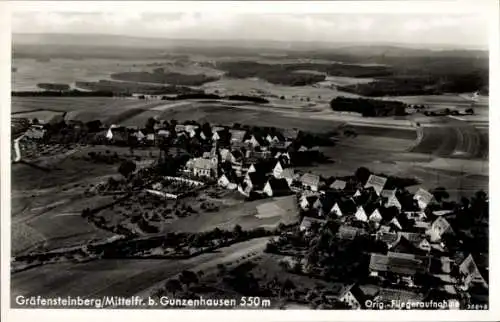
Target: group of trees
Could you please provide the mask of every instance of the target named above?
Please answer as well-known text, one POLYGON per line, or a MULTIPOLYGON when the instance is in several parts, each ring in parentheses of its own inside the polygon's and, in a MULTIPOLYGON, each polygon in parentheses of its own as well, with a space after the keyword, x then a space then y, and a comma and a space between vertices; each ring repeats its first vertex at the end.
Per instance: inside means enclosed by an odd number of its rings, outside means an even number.
POLYGON ((407 107, 404 103, 397 101, 383 101, 371 99, 355 98, 349 98, 340 96, 333 99, 330 103, 330 107, 335 111, 342 111, 359 113, 366 117, 385 116, 402 116, 406 115, 405 108, 407 107))

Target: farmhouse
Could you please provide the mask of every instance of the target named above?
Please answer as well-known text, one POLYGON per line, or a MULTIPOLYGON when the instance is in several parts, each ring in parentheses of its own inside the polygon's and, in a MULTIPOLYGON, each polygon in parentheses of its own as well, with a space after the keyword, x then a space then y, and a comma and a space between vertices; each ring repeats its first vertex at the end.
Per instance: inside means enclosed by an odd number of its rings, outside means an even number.
POLYGON ((463 277, 463 284, 465 289, 467 289, 473 284, 478 284, 487 287, 487 284, 479 269, 474 260, 473 256, 471 254, 466 257, 464 261, 458 266, 458 270, 463 277))
POLYGON ((321 226, 325 224, 326 222, 326 220, 314 218, 312 217, 304 217, 300 225, 300 231, 309 231, 312 227, 313 225, 317 225, 321 226))
POLYGON ((354 239, 358 236, 366 234, 366 232, 364 229, 352 226, 345 225, 341 225, 338 230, 336 234, 338 238, 345 240, 352 240, 354 239))
POLYGON ((218 180, 218 185, 227 189, 232 190, 236 189, 238 185, 237 182, 236 177, 225 173, 223 174, 222 174, 218 180))
POLYGON ((355 214, 355 218, 356 220, 365 222, 369 219, 368 218, 364 209, 363 206, 359 206, 355 214))
POLYGON ((369 221, 376 223, 380 223, 381 222, 383 218, 378 209, 375 209, 369 217, 369 221))
POLYGON ((246 137, 247 131, 243 130, 239 130, 231 129, 229 132, 231 136, 231 143, 236 143, 243 142, 245 135, 246 137))
POLYGON ((270 178, 267 182, 263 190, 264 193, 269 197, 282 196, 290 194, 291 190, 289 188, 287 181, 283 179, 270 178))
POLYGON ((284 170, 284 167, 280 161, 278 161, 274 167, 273 170, 273 176, 278 179, 281 178, 282 178, 282 174, 284 170))
POLYGON ((417 192, 414 194, 414 198, 418 203, 418 205, 421 210, 425 210, 429 204, 433 201, 434 197, 431 193, 424 189, 420 188, 419 188, 417 192))
POLYGON ((439 217, 433 221, 429 230, 426 232, 432 242, 436 242, 441 240, 442 236, 446 233, 447 234, 454 234, 454 232, 449 222, 443 217, 439 217))
POLYGON ((354 284, 350 284, 348 285, 340 283, 335 283, 329 287, 327 291, 324 292, 324 295, 327 300, 332 300, 342 302, 349 306, 352 309, 359 309, 363 306, 365 301, 365 297, 359 287, 354 284))
POLYGON ((36 125, 32 125, 25 133, 25 137, 32 139, 43 139, 46 133, 46 130, 42 127, 44 126, 36 125))
POLYGON ((331 189, 337 190, 341 190, 345 189, 347 183, 345 182, 347 181, 340 180, 336 180, 328 187, 331 189))
POLYGON ((302 183, 303 188, 308 189, 315 192, 319 190, 320 176, 309 173, 305 173, 300 179, 301 185, 302 183))
POLYGON ((373 187, 378 196, 379 195, 380 195, 387 181, 387 178, 382 177, 378 176, 372 174, 368 179, 364 187, 366 189, 372 187, 373 187))
POLYGON ((396 275, 411 285, 414 283, 414 277, 418 274, 426 274, 429 270, 430 261, 427 257, 423 257, 411 254, 388 252, 387 255, 372 253, 370 259, 369 270, 371 276, 383 276, 396 275))
POLYGON ((295 180, 296 176, 294 170, 291 168, 285 168, 281 174, 281 178, 285 179, 287 182, 289 186, 291 186, 293 181, 295 180))

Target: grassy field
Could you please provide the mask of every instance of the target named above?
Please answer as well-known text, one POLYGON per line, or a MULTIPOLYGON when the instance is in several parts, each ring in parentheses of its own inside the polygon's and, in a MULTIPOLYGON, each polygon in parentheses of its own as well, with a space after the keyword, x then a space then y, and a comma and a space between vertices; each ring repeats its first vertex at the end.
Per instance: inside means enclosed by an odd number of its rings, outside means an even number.
POLYGON ((27 112, 52 111, 68 112, 66 119, 73 119, 86 122, 92 120, 99 119, 103 122, 111 122, 124 120, 151 108, 165 103, 161 101, 149 101, 133 99, 115 98, 89 98, 67 97, 12 97, 12 105, 11 112, 13 116, 28 116, 27 112))
POLYGON ((178 231, 193 232, 208 231, 217 227, 221 229, 232 230, 235 225, 239 225, 244 229, 251 229, 260 227, 267 228, 275 228, 279 223, 290 224, 298 221, 298 211, 294 196, 288 196, 254 201, 225 208, 218 212, 212 213, 195 214, 175 221, 166 228, 169 231, 180 232, 178 231))
MULTIPOLYGON (((94 147, 88 146, 80 149, 69 157, 61 158, 57 155, 49 157, 43 164, 51 170, 46 171, 35 168, 25 164, 13 164, 11 169, 12 187, 11 197, 12 209, 12 249, 14 254, 36 249, 51 249, 85 243, 90 240, 108 238, 113 234, 95 227, 80 216, 82 210, 111 202, 112 197, 83 197, 83 191, 93 185, 104 182, 111 176, 118 177, 122 176, 117 172, 118 164, 98 164, 82 159, 91 151, 112 154, 116 152, 119 156, 126 157, 130 154, 128 148, 98 146, 94 147)), ((140 156, 144 159, 154 158, 158 151, 134 150, 134 156, 140 156)))

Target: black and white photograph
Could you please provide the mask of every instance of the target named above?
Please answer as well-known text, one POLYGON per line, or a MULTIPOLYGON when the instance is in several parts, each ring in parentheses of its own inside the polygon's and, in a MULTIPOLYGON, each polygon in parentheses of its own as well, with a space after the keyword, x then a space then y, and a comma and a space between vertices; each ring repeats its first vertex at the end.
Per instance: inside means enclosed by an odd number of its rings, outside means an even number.
POLYGON ((260 4, 225 2, 184 5, 178 2, 118 2, 100 6, 98 2, 37 5, 37 1, 16 5, 10 3, 10 85, 9 106, 2 106, 2 136, 7 136, 2 155, 2 174, 9 173, 7 214, 2 207, 2 244, 8 240, 4 278, 9 279, 6 302, 9 310, 31 309, 35 317, 46 309, 131 310, 168 312, 182 310, 247 310, 239 316, 258 311, 328 311, 333 320, 337 311, 427 311, 489 311, 493 304, 490 247, 490 165, 490 69, 493 15, 498 14, 498 1, 407 1, 409 8, 387 1, 365 3, 375 10, 366 10, 362 1, 336 6, 329 2, 260 4), (427 10, 411 10, 413 4, 427 10))

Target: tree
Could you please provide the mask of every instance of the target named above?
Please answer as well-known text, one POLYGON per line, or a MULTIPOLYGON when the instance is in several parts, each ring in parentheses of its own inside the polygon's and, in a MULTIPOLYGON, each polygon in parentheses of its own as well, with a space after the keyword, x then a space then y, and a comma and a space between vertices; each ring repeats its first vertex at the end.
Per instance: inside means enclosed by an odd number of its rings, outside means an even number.
POLYGON ((34 125, 38 125, 39 124, 39 120, 37 118, 33 118, 32 120, 32 124, 34 125))
POLYGON ((196 283, 198 282, 198 278, 196 274, 194 272, 187 270, 183 270, 185 271, 182 271, 179 277, 179 281, 187 287, 189 287, 190 284, 196 283))
POLYGON ((165 284, 165 289, 169 292, 175 297, 175 293, 182 290, 182 286, 180 281, 177 279, 169 279, 165 284))
POLYGON ((285 271, 287 271, 289 268, 288 262, 284 260, 281 260, 279 263, 280 268, 284 270, 285 271))
POLYGON ((235 225, 234 229, 233 230, 233 236, 236 238, 238 238, 242 236, 243 230, 242 232, 242 227, 239 225, 235 225))
POLYGON ((146 123, 145 128, 150 131, 153 131, 154 129, 155 123, 156 125, 156 121, 153 117, 149 117, 151 118, 148 118, 146 123))
POLYGON ((437 202, 440 202, 444 200, 445 199, 449 198, 449 194, 444 187, 438 187, 433 190, 432 193, 437 202))
POLYGON ((280 294, 280 296, 285 295, 287 295, 291 290, 295 289, 295 285, 291 280, 287 278, 283 283, 281 287, 280 294))
POLYGON ((472 115, 474 115, 474 113, 475 113, 473 108, 469 108, 465 110, 465 113, 472 115))
POLYGON ((225 265, 223 264, 217 264, 217 268, 218 272, 217 274, 220 278, 221 277, 225 275, 227 271, 225 265))
POLYGON ((364 167, 361 167, 357 169, 355 173, 355 176, 358 181, 358 182, 363 183, 363 184, 367 182, 368 179, 371 174, 371 172, 368 168, 364 167))
POLYGON ((123 161, 118 169, 118 172, 123 175, 127 180, 136 169, 136 165, 133 161, 127 160, 125 161, 123 161))

